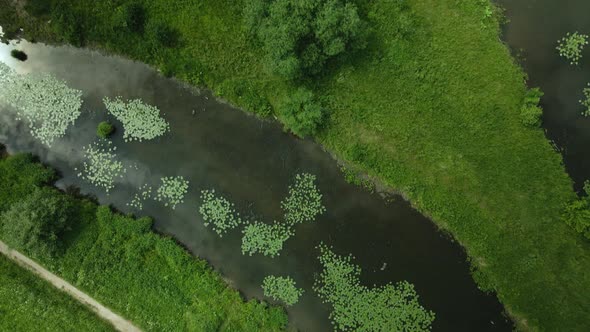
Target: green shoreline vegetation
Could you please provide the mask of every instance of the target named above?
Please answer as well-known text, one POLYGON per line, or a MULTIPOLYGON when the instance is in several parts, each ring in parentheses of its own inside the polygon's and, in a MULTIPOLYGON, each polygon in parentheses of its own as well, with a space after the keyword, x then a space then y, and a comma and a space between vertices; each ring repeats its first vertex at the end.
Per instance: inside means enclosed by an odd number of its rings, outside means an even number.
POLYGON ((471 260, 474 277, 483 290, 495 291, 520 330, 557 330, 580 331, 587 329, 590 307, 590 243, 560 219, 565 206, 576 199, 571 180, 565 172, 560 155, 552 148, 541 129, 523 124, 537 125, 539 111, 526 104, 533 96, 527 94, 525 75, 499 39, 500 23, 499 12, 489 1, 423 0, 354 0, 360 16, 367 24, 366 46, 330 58, 321 57, 323 70, 312 77, 286 78, 285 73, 269 71, 260 32, 254 34, 246 28, 242 11, 246 3, 240 0, 192 1, 145 0, 141 1, 103 1, 29 0, 27 6, 15 8, 11 0, 0 0, 0 22, 8 38, 19 34, 19 28, 24 28, 22 36, 30 40, 94 47, 151 64, 168 76, 173 76, 195 85, 209 87, 218 95, 260 116, 275 115, 298 135, 313 134, 314 139, 353 167, 401 192, 421 211, 464 246, 471 260))
POLYGON ((152 220, 148 218, 135 219, 113 212, 106 206, 100 206, 89 200, 68 195, 48 186, 56 179, 54 172, 38 163, 28 154, 20 154, 0 159, 0 238, 12 247, 33 258, 52 271, 146 331, 279 331, 284 329, 287 323, 287 316, 282 308, 269 306, 256 300, 244 301, 237 291, 228 287, 219 274, 212 270, 205 261, 193 257, 170 238, 164 237, 151 231, 152 220))
POLYGON ((41 325, 47 331, 115 331, 111 326, 68 295, 62 292, 25 269, 12 262, 0 253, 0 331, 37 331, 41 325))

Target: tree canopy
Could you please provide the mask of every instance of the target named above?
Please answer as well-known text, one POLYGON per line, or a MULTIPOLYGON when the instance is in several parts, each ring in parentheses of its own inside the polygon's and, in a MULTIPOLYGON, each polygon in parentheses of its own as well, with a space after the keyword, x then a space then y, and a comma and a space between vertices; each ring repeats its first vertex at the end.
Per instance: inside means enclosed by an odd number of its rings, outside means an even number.
POLYGON ((14 204, 5 212, 0 217, 0 224, 2 227, 3 238, 9 242, 8 244, 16 248, 34 256, 53 256, 58 253, 62 248, 62 236, 69 229, 72 211, 72 206, 71 199, 55 190, 50 188, 41 188, 34 191, 24 199, 14 204))
POLYGON ((288 79, 295 79, 320 73, 326 61, 340 55, 349 50, 361 49, 366 46, 366 26, 359 16, 357 8, 351 1, 341 0, 248 0, 244 14, 246 24, 251 33, 258 37, 262 44, 267 57, 265 62, 269 70, 288 79))

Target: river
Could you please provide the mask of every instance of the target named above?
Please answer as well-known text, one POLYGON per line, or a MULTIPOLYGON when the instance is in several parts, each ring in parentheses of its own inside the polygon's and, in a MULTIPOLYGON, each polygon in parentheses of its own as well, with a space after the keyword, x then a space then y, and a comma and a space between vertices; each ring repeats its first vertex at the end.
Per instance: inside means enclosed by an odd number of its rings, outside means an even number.
POLYGON ((126 205, 138 187, 144 184, 156 185, 162 176, 182 175, 190 181, 190 190, 183 204, 172 210, 156 202, 148 204, 142 213, 154 217, 156 230, 174 237, 193 253, 209 261, 230 283, 247 297, 263 298, 260 285, 266 274, 290 275, 305 292, 299 303, 288 309, 291 326, 302 331, 331 331, 328 305, 321 303, 312 290, 314 276, 320 272, 317 246, 321 241, 334 247, 335 252, 343 255, 352 254, 363 270, 361 278, 364 284, 370 285, 407 280, 415 285, 422 305, 436 313, 433 331, 510 331, 512 326, 502 313, 503 309, 495 296, 479 291, 471 277, 463 249, 397 195, 388 203, 378 194, 372 194, 345 181, 335 160, 317 144, 285 133, 276 121, 262 121, 214 98, 209 91, 201 91, 164 77, 144 64, 73 47, 53 47, 23 42, 19 47, 29 55, 29 61, 19 62, 9 57, 11 47, 0 43, 0 59, 19 72, 41 71, 51 73, 84 92, 83 114, 62 138, 49 149, 37 143, 8 109, 0 109, 0 142, 7 144, 9 152, 32 152, 44 162, 59 170, 63 177, 58 183, 59 187, 76 186, 85 194, 95 195, 102 204, 110 204, 124 212, 133 212, 126 205), (274 259, 258 256, 242 256, 239 230, 221 238, 204 226, 198 211, 199 191, 213 187, 234 202, 242 215, 254 215, 268 221, 281 218, 280 200, 285 196, 292 177, 300 171, 316 174, 327 212, 314 223, 298 225, 295 236, 289 240, 280 256, 274 259), (119 156, 128 164, 137 165, 109 195, 77 177, 75 169, 82 166, 82 147, 96 140, 96 124, 107 118, 117 124, 119 131, 112 137, 119 156), (154 141, 124 143, 120 124, 108 116, 101 101, 104 96, 141 99, 160 108, 171 125, 171 133, 154 141))

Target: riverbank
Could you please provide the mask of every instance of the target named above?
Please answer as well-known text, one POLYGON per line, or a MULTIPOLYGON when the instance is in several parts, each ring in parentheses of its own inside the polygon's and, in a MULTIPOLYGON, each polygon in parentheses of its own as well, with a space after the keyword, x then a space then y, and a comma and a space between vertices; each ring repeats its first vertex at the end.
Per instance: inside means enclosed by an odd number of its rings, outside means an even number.
POLYGON ((35 331, 41 326, 48 331, 66 330, 71 331, 115 331, 110 325, 97 317, 91 312, 64 293, 56 289, 30 272, 12 262, 0 253, 0 310, 2 319, 0 319, 0 329, 7 331, 35 331))
MULTIPOLYGON (((428 215, 442 228, 450 232, 466 248, 475 269, 474 275, 481 288, 495 291, 521 329, 557 329, 582 330, 587 327, 586 312, 590 311, 590 276, 585 272, 590 264, 590 245, 560 221, 560 213, 564 204, 574 198, 571 181, 564 171, 559 154, 555 152, 540 129, 525 128, 520 122, 519 113, 525 93, 524 75, 498 37, 499 23, 496 17, 485 15, 491 5, 486 1, 470 3, 412 0, 404 7, 385 1, 359 3, 374 32, 365 54, 334 67, 323 79, 309 83, 331 114, 329 122, 315 139, 339 157, 403 193, 419 210, 428 215)), ((247 36, 241 25, 241 1, 171 3, 153 0, 145 2, 148 20, 172 27, 179 33, 181 42, 176 48, 159 47, 147 38, 112 28, 114 8, 108 3, 79 2, 74 6, 63 3, 62 12, 80 18, 80 24, 73 21, 59 27, 70 26, 83 37, 77 41, 154 65, 168 75, 174 75, 192 84, 209 86, 219 95, 248 110, 253 110, 254 100, 267 100, 276 110, 294 89, 291 84, 266 73, 262 67, 260 49, 247 36)), ((48 15, 40 14, 42 21, 26 20, 5 10, 0 25, 25 28, 25 38, 52 42, 68 42, 54 23, 46 24, 48 15)))
MULTIPOLYGON (((205 261, 194 258, 171 239, 158 235, 151 231, 152 222, 149 218, 135 219, 112 212, 108 206, 100 206, 89 200, 68 195, 74 207, 74 223, 61 241, 63 252, 54 256, 36 255, 36 260, 48 269, 139 326, 144 331, 159 331, 193 330, 202 331, 279 331, 285 328, 287 319, 283 309, 269 306, 256 300, 244 301, 238 292, 228 287, 219 274, 213 271, 205 261)), ((38 163, 29 155, 20 154, 0 159, 0 213, 7 211, 13 204, 23 201, 37 189, 51 184, 55 177, 54 172, 38 163)), ((8 242, 6 235, 0 230, 0 238, 8 242)), ((56 191, 56 195, 66 195, 56 191)))

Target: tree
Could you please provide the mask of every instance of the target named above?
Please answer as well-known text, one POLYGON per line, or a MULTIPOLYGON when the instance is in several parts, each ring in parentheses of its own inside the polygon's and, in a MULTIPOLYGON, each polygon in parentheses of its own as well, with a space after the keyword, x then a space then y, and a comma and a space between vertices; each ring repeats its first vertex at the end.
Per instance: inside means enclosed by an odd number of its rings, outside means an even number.
MULTIPOLYGON (((585 196, 577 199, 567 204, 562 215, 562 219, 569 225, 590 240, 590 197, 585 196)), ((584 186, 584 190, 586 194, 590 194, 590 181, 586 181, 584 186)))
POLYGON ((97 128, 97 135, 98 137, 106 139, 107 138, 113 133, 115 129, 113 125, 108 122, 104 121, 100 122, 97 128))
POLYGON ((319 74, 327 61, 340 55, 349 50, 365 48, 367 30, 366 25, 360 18, 356 7, 353 3, 345 0, 249 0, 244 11, 244 18, 247 29, 262 42, 266 57, 266 64, 269 70, 288 79, 295 79, 307 76, 319 74))
POLYGON ((316 134, 319 128, 322 124, 325 118, 323 109, 319 104, 314 101, 313 93, 305 88, 299 88, 296 92, 289 97, 283 104, 279 111, 286 128, 291 130, 296 136, 304 137, 316 134))
POLYGON ((34 256, 52 257, 59 253, 63 247, 62 239, 64 234, 69 230, 73 205, 71 199, 55 190, 47 187, 43 187, 36 190, 21 201, 14 204, 0 216, 0 224, 2 228, 2 234, 7 243, 15 248, 23 251, 34 256))

